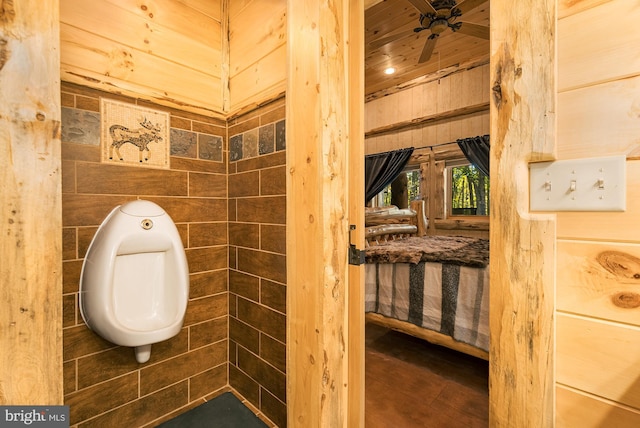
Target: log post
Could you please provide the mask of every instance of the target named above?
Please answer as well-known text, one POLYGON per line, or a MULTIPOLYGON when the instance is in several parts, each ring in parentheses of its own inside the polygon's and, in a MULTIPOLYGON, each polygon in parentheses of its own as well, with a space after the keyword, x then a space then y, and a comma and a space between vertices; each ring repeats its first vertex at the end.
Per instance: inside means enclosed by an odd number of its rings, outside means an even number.
POLYGON ((0 220, 3 229, 0 244, 0 302, 0 405, 58 405, 63 403, 62 348, 62 240, 61 201, 59 9, 59 1, 21 0, 17 2, 3 1, 0 10, 0 220))
POLYGON ((288 427, 363 427, 364 361, 364 267, 347 265, 351 223, 357 227, 351 233, 351 239, 360 249, 364 248, 364 223, 363 62, 364 12, 362 0, 340 0, 329 2, 310 0, 289 0, 287 12, 288 29, 287 138, 287 395, 288 427))

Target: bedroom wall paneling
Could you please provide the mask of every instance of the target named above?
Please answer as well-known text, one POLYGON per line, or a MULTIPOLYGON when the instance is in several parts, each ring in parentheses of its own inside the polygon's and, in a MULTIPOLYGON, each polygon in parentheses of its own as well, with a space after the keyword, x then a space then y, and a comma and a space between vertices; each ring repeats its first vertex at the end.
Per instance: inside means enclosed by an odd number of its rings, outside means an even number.
POLYGON ((528 162, 552 158, 556 148, 556 43, 553 37, 541 38, 540 34, 556 35, 556 2, 532 0, 514 2, 496 0, 491 2, 491 176, 501 178, 491 182, 491 203, 493 207, 490 218, 490 238, 492 249, 490 267, 491 282, 490 299, 490 426, 495 427, 549 427, 554 425, 555 398, 554 367, 555 359, 554 348, 556 222, 554 214, 533 214, 529 212, 528 162))
POLYGON ((228 218, 229 226, 229 385, 242 394, 257 411, 264 414, 280 428, 287 425, 286 364, 286 322, 287 318, 286 295, 286 179, 285 100, 281 98, 242 116, 230 119, 228 129, 230 142, 228 218))
MULTIPOLYGON (((361 126, 351 129, 352 121, 362 119, 362 100, 352 100, 350 87, 357 88, 356 93, 362 93, 363 81, 361 60, 363 25, 363 1, 335 1, 328 5, 312 0, 287 2, 288 35, 287 124, 287 305, 288 423, 290 427, 327 426, 363 426, 363 378, 348 371, 364 359, 363 313, 350 320, 350 289, 363 285, 363 266, 350 271, 348 265, 349 223, 362 230, 365 216, 349 209, 352 204, 362 205, 364 187, 361 177, 351 183, 351 177, 364 176, 364 158, 349 146, 361 144, 361 126), (359 344, 349 345, 351 340, 357 340, 359 344)), ((357 237, 362 245, 364 236, 357 237)))
POLYGON ((266 100, 271 100, 282 96, 286 89, 286 66, 287 62, 286 51, 286 16, 287 0, 245 0, 243 1, 229 1, 229 90, 230 94, 229 113, 233 115, 254 109, 266 100))
POLYGON ((0 246, 0 275, 2 282, 0 294, 3 305, 0 318, 0 405, 63 405, 62 376, 62 313, 61 218, 59 58, 59 6, 57 0, 43 3, 37 0, 25 0, 20 2, 4 2, 0 14, 0 33, 2 37, 2 59, 0 69, 0 130, 0 220, 3 230, 0 246))
POLYGON ((139 427, 157 423, 197 405, 228 389, 228 370, 227 213, 226 122, 139 101, 137 103, 170 112, 171 166, 169 170, 100 163, 100 97, 104 96, 135 104, 136 100, 69 83, 62 83, 62 223, 63 287, 61 295, 63 312, 64 402, 70 406, 71 425, 90 426, 122 426, 139 427), (183 329, 177 336, 155 345, 149 363, 137 364, 131 347, 118 347, 100 338, 86 327, 78 310, 78 285, 83 259, 92 238, 103 219, 116 206, 132 199, 148 199, 160 205, 173 219, 183 240, 190 272, 190 294, 183 329))
POLYGON ((221 65, 224 40, 221 30, 222 11, 221 0, 205 1, 201 0, 185 2, 176 0, 165 0, 150 2, 140 2, 132 0, 98 0, 89 2, 80 0, 60 0, 61 77, 66 81, 115 93, 147 99, 158 104, 204 114, 222 113, 223 88, 227 83, 221 65))
POLYGON ((625 212, 563 212, 557 214, 558 254, 557 289, 557 427, 636 426, 640 423, 640 372, 638 368, 638 333, 640 325, 640 284, 636 274, 640 265, 640 228, 637 219, 640 214, 640 162, 637 155, 640 151, 637 135, 640 94, 640 32, 633 23, 640 19, 640 4, 629 0, 610 1, 595 0, 578 3, 559 1, 558 42, 559 78, 558 101, 558 159, 565 159, 627 154, 627 208, 625 212), (617 25, 608 29, 606 39, 596 36, 610 19, 616 19, 617 25))

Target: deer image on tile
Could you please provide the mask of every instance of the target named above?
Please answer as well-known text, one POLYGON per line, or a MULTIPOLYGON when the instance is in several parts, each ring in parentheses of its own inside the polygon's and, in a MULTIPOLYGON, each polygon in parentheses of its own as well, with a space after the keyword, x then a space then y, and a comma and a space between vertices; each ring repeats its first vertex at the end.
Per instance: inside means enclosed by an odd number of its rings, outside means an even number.
POLYGON ((152 124, 146 117, 139 121, 141 128, 131 129, 125 126, 119 124, 115 124, 109 127, 109 131, 112 141, 109 151, 109 159, 112 160, 114 150, 119 160, 124 160, 119 149, 125 144, 131 144, 137 147, 139 151, 139 162, 143 163, 143 153, 146 152, 144 156, 144 161, 148 161, 150 157, 149 143, 162 141, 161 130, 161 126, 152 124))

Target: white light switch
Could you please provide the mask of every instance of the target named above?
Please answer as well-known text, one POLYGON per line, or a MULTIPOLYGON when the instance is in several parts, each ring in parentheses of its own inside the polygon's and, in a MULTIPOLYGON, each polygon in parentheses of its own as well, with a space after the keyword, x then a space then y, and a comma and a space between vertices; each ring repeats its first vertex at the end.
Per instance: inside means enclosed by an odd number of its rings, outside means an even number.
POLYGON ((606 157, 534 163, 530 163, 530 211, 624 211, 626 207, 626 156, 611 156, 606 157))

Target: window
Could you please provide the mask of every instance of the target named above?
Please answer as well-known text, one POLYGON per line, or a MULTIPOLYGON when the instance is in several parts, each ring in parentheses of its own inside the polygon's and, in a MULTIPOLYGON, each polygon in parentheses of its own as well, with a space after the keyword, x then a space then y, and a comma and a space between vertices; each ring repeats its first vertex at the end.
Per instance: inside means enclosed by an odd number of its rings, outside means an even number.
POLYGON ((474 166, 466 161, 459 161, 447 165, 449 198, 448 211, 448 216, 485 216, 489 215, 489 191, 490 187, 489 178, 474 166))
POLYGON ((416 167, 411 167, 403 171, 394 182, 385 187, 383 191, 379 193, 375 200, 377 206, 401 205, 394 197, 394 193, 399 193, 399 198, 406 190, 407 198, 407 202, 406 206, 408 207, 411 201, 414 200, 420 199, 421 195, 420 190, 420 178, 421 180, 420 170, 416 167))

